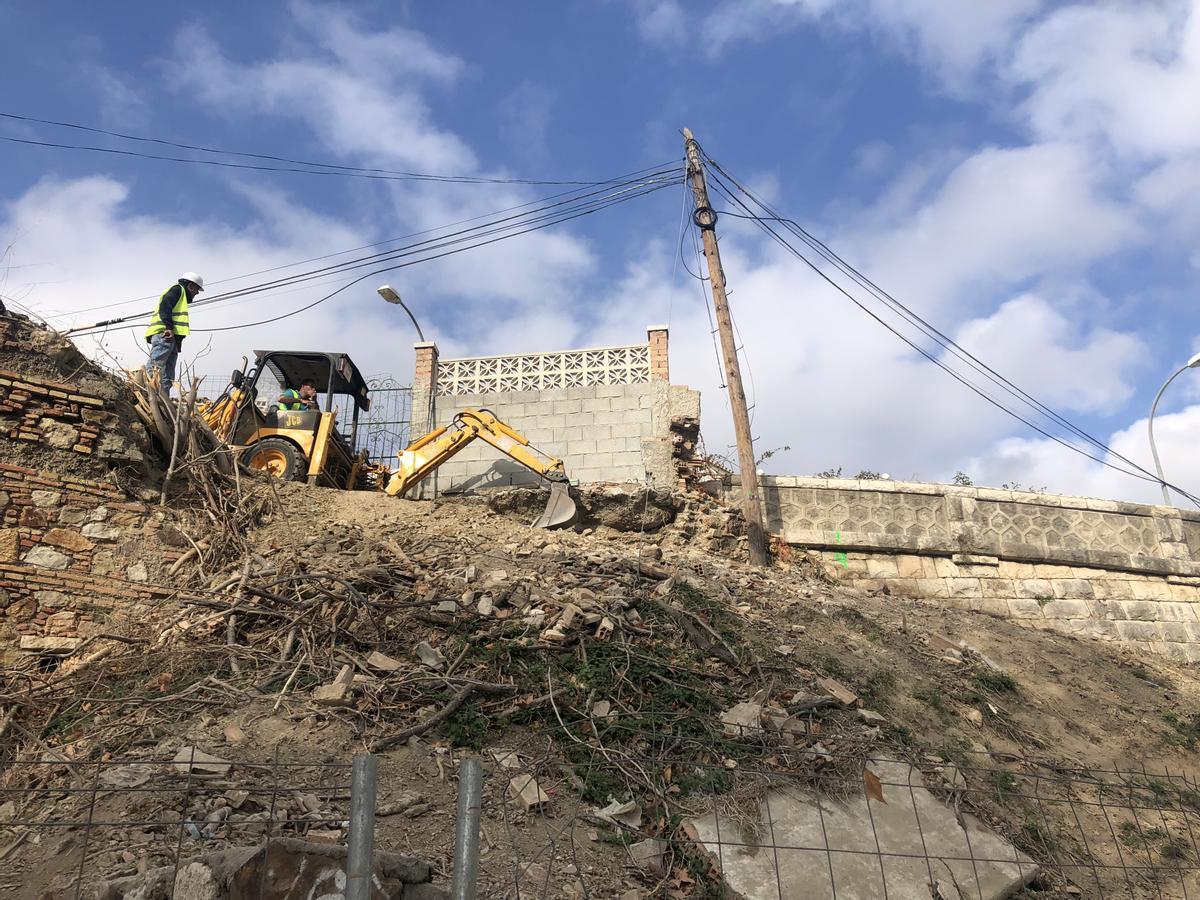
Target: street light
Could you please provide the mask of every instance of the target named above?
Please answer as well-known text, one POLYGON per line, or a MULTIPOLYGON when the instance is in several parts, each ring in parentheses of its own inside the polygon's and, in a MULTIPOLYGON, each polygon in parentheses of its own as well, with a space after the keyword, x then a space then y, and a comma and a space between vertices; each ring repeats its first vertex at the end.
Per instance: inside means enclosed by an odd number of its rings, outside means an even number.
POLYGON ((421 341, 424 343, 425 339, 419 324, 411 311, 403 302, 399 294, 389 285, 383 285, 376 290, 382 298, 387 302, 393 304, 400 305, 409 316, 415 327, 421 341))
POLYGON ((1159 401, 1166 389, 1176 377, 1188 369, 1200 368, 1200 352, 1189 358, 1187 363, 1172 374, 1158 391, 1151 408, 1148 423, 1149 438, 1151 450, 1157 473, 1163 493, 1165 505, 1171 504, 1168 488, 1166 484, 1154 439, 1153 422, 1155 412, 1159 401))

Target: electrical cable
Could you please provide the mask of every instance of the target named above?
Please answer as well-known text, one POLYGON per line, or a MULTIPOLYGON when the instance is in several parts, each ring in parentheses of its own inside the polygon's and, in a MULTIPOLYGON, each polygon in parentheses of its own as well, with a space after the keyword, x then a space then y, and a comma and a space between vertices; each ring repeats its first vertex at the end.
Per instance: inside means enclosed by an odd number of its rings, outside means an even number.
MULTIPOLYGON (((893 309, 937 343, 1015 398, 1073 433, 1098 449, 1111 454, 1149 475, 1148 470, 1118 453, 1102 441, 1077 426, 1001 375, 870 280, 793 220, 781 216, 756 197, 710 159, 715 168, 762 208, 772 214, 769 218, 782 223, 826 259, 893 309)), ((751 218, 732 212, 728 213, 736 217, 751 218)))
POLYGON ((285 168, 233 163, 211 160, 199 160, 142 153, 112 148, 69 144, 1 136, 6 141, 50 148, 110 153, 159 160, 233 167, 258 170, 321 175, 336 175, 387 180, 409 180, 460 183, 552 185, 596 185, 604 182, 577 180, 555 180, 456 175, 444 175, 306 161, 279 156, 193 145, 162 139, 127 134, 80 124, 44 119, 0 111, 0 118, 84 131, 130 141, 155 144, 198 152, 270 161, 311 168, 285 168))
POLYGON ((432 255, 367 272, 332 292, 307 305, 284 314, 256 322, 212 328, 200 328, 191 330, 202 333, 226 331, 274 323, 308 310, 328 300, 350 287, 370 277, 418 264, 431 261, 543 229, 559 223, 589 215, 598 211, 659 190, 668 185, 662 184, 645 190, 640 193, 621 198, 600 206, 596 206, 556 218, 512 234, 504 235, 432 255))
MULTIPOLYGON (((1140 474, 1112 463, 1046 430, 1003 404, 974 383, 901 333, 867 307, 775 231, 764 218, 756 214, 717 178, 712 180, 720 193, 745 210, 747 218, 752 220, 786 250, 800 260, 861 310, 925 358, 939 367, 990 404, 1045 437, 1067 448, 1107 467, 1140 480, 1163 483, 1156 475, 1103 445, 1099 448, 1145 474, 1140 474)), ((1200 498, 1168 482, 1167 485, 1200 506, 1200 498)), ((766 210, 770 209, 738 185, 740 189, 766 210)), ((783 222, 783 217, 772 215, 771 219, 783 222)))
MULTIPOLYGON (((328 259, 417 237, 487 218, 545 203, 572 194, 582 192, 579 187, 545 197, 427 229, 352 248, 209 282, 214 285, 228 283, 328 259)), ((159 295, 149 295, 53 314, 52 318, 57 318, 156 300, 159 295)), ((643 168, 596 184, 612 184, 625 183, 630 179, 649 177, 648 173, 663 171, 672 164, 668 162, 656 166, 643 168)))
MULTIPOLYGON (((667 180, 656 180, 641 186, 633 192, 625 191, 603 198, 567 207, 549 215, 543 215, 521 222, 486 231, 471 228, 478 233, 424 248, 425 255, 393 265, 375 268, 355 278, 331 292, 306 305, 274 317, 254 322, 211 328, 193 328, 198 333, 233 330, 276 322, 308 310, 330 299, 355 284, 375 275, 430 261, 543 229, 552 225, 578 218, 665 188, 674 183, 674 178, 667 180), (430 253, 438 249, 445 252, 430 253), (456 246, 465 242, 468 246, 456 246)), ((127 318, 74 329, 73 333, 93 334, 108 330, 113 324, 122 324, 145 316, 132 316, 127 318)), ((389 254, 382 254, 392 260, 399 257, 389 254)), ((231 295, 213 300, 228 299, 231 295)))
MULTIPOLYGON (((557 214, 549 211, 562 207, 559 212, 582 209, 591 205, 604 205, 647 186, 657 189, 674 183, 673 170, 668 173, 653 173, 649 177, 622 183, 542 206, 519 214, 497 218, 485 223, 398 248, 254 285, 195 301, 192 306, 203 306, 295 285, 336 274, 467 241, 477 237, 519 228, 557 214), (664 174, 671 174, 671 179, 663 178, 664 174)), ((66 333, 89 333, 106 327, 149 318, 154 312, 150 311, 69 329, 66 333)))

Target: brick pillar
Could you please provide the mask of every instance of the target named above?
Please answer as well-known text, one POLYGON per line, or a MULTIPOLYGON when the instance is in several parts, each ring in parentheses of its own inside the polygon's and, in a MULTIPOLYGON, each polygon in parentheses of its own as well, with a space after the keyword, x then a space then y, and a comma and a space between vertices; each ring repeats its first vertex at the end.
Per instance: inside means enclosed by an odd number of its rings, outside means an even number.
POLYGON ((419 437, 434 428, 436 417, 434 400, 436 396, 436 386, 438 375, 438 348, 434 342, 419 342, 414 344, 415 356, 415 363, 412 387, 411 438, 419 437))
POLYGON ((661 379, 669 382, 669 356, 668 352, 669 338, 669 330, 667 325, 654 325, 647 328, 649 346, 651 379, 661 379))
MULTIPOLYGON (((416 342, 414 346, 415 354, 414 375, 412 383, 412 404, 409 442, 433 430, 436 426, 436 391, 439 355, 437 345, 432 342, 416 342)), ((412 489, 408 495, 415 499, 427 499, 436 495, 436 470, 432 477, 426 479, 412 489)))

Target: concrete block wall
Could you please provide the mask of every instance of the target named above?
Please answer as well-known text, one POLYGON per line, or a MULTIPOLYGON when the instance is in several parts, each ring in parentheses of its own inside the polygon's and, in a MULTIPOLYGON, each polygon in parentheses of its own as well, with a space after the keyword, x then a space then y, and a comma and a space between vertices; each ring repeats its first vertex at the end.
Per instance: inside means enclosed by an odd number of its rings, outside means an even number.
MULTIPOLYGON (((608 481, 629 482, 645 480, 642 442, 655 437, 654 394, 662 392, 662 383, 558 388, 539 391, 438 396, 438 425, 448 425, 457 411, 466 408, 486 408, 528 438, 533 446, 549 455, 563 459, 569 479, 583 483, 608 481)), ((478 440, 438 470, 440 489, 466 489, 538 482, 538 476, 478 440)))
POLYGON ((795 477, 768 477, 761 479, 767 527, 788 543, 818 552, 835 576, 868 588, 878 588, 1014 619, 1030 626, 1117 641, 1181 661, 1200 662, 1200 512, 1117 501, 951 485, 795 477))
MULTIPOLYGON (((642 365, 619 366, 578 377, 590 383, 519 390, 498 390, 470 393, 438 387, 440 363, 436 345, 418 344, 413 387, 414 435, 451 423, 458 410, 484 407, 528 438, 531 444, 549 456, 563 459, 569 479, 576 483, 643 482, 649 477, 658 487, 673 488, 678 480, 675 464, 677 441, 672 427, 687 422, 694 428, 699 419, 699 393, 669 382, 667 327, 652 326, 645 346, 564 352, 576 356, 636 351, 642 365), (432 402, 431 426, 424 428, 420 415, 432 402)), ((478 440, 436 471, 437 491, 456 491, 536 483, 537 475, 478 440)), ((451 361, 462 369, 464 363, 484 362, 489 371, 513 372, 537 362, 529 357, 490 357, 451 361)), ((434 490, 431 478, 418 487, 416 496, 427 496, 434 490)), ((494 383, 512 383, 521 379, 496 375, 494 383)))

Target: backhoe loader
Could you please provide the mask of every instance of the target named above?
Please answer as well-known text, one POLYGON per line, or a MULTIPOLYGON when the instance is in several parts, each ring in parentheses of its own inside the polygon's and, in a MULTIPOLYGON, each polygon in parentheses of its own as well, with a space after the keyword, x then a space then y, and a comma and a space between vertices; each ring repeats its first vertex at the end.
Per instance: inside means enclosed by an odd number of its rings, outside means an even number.
POLYGON ((447 425, 418 438, 398 454, 399 464, 395 470, 368 462, 366 449, 356 449, 359 427, 359 412, 370 410, 369 392, 365 381, 347 354, 332 353, 255 350, 255 366, 235 371, 221 396, 200 408, 205 421, 216 434, 236 451, 243 466, 281 478, 346 490, 382 488, 392 496, 401 496, 478 437, 551 483, 548 504, 533 526, 547 529, 573 520, 576 508, 567 491, 568 481, 562 461, 537 453, 526 438, 485 410, 464 409, 447 425), (281 409, 278 402, 280 391, 297 386, 310 379, 324 395, 324 409, 281 409), (337 406, 349 406, 351 417, 349 436, 338 430, 336 398, 343 398, 337 406))
POLYGON ((465 409, 456 415, 449 426, 441 427, 418 439, 398 454, 399 466, 389 477, 385 490, 390 496, 402 495, 438 467, 457 454, 476 439, 481 439, 548 481, 550 485, 550 496, 542 515, 533 523, 533 527, 548 528, 567 523, 575 517, 576 507, 568 492, 568 483, 563 461, 542 455, 530 447, 528 439, 498 419, 488 410, 465 409))

